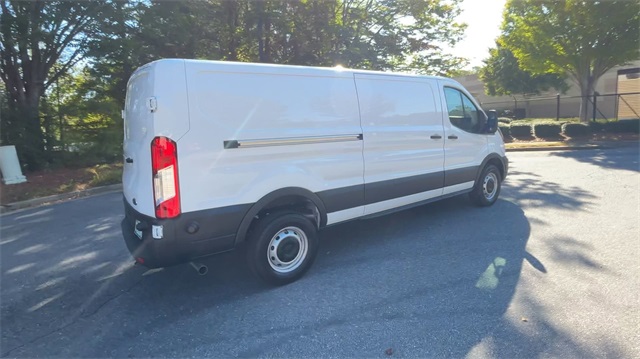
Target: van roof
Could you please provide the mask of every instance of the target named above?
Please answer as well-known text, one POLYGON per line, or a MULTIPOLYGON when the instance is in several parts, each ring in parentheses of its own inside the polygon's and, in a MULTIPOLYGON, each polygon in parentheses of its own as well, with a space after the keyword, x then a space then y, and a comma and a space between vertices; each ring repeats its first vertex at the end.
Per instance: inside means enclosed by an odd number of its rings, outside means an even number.
POLYGON ((323 67, 262 63, 240 62, 208 60, 180 59, 161 59, 142 66, 140 69, 160 63, 182 61, 187 63, 202 64, 206 64, 215 67, 223 67, 228 69, 232 69, 243 72, 248 72, 252 69, 258 68, 267 72, 280 73, 296 72, 297 73, 309 73, 321 76, 331 74, 335 76, 337 73, 346 74, 364 74, 409 77, 418 77, 424 79, 443 79, 452 80, 446 77, 425 75, 396 72, 391 72, 364 70, 345 68, 340 66, 332 67, 323 67))

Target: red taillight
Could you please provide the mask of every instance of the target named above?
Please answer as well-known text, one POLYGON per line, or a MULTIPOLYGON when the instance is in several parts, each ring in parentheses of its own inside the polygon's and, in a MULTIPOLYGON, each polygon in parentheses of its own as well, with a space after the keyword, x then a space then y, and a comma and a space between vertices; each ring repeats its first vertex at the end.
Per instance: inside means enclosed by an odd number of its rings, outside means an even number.
POLYGON ((177 151, 177 146, 175 142, 165 137, 157 137, 152 141, 151 148, 154 197, 155 212, 157 218, 172 218, 177 216, 181 213, 178 176, 177 151))

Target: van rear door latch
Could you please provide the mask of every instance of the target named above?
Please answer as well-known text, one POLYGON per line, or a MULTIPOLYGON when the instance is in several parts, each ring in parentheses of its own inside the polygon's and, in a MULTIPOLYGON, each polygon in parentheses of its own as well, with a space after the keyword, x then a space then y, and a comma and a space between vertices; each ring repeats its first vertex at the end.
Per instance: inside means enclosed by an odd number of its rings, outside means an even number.
POLYGON ((156 97, 149 97, 147 100, 147 106, 151 113, 155 112, 157 109, 157 101, 156 97))

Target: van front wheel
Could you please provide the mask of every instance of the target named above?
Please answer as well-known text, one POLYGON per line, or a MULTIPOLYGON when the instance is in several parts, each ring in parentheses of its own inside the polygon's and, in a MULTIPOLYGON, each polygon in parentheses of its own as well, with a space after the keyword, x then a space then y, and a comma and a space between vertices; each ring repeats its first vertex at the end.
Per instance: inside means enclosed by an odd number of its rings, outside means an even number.
POLYGON ((248 265, 254 274, 261 279, 273 285, 282 285, 290 283, 300 278, 310 267, 317 254, 318 247, 317 230, 311 221, 299 213, 274 213, 260 220, 249 239, 247 250, 248 265))
POLYGON ((491 206, 497 201, 501 188, 501 175, 497 167, 493 165, 487 165, 484 169, 481 175, 475 185, 470 195, 471 200, 478 206, 491 206))

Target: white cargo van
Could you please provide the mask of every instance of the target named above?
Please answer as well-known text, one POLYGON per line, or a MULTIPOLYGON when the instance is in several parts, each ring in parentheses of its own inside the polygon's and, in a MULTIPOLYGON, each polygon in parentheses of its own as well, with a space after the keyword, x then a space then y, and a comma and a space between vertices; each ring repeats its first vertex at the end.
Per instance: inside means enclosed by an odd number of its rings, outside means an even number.
POLYGON ((125 213, 122 229, 126 244, 137 262, 152 268, 191 262, 203 274, 207 268, 193 263, 199 258, 241 247, 246 251, 249 266, 261 278, 273 284, 284 284, 297 279, 310 267, 318 250, 318 229, 341 222, 380 214, 466 193, 479 205, 488 206, 495 202, 508 169, 504 146, 494 112, 487 116, 464 88, 453 80, 445 78, 341 69, 174 59, 165 59, 148 64, 138 69, 129 80, 124 115, 124 171, 123 178, 125 213))

